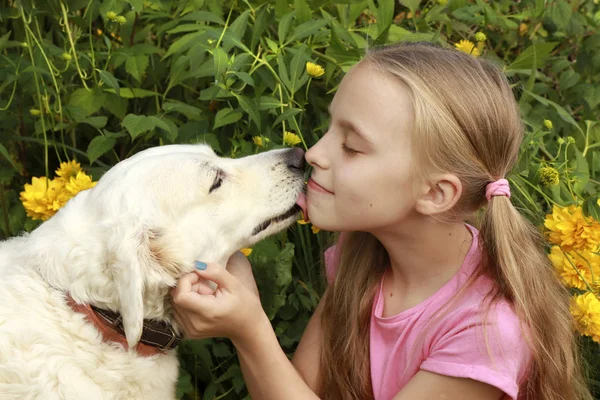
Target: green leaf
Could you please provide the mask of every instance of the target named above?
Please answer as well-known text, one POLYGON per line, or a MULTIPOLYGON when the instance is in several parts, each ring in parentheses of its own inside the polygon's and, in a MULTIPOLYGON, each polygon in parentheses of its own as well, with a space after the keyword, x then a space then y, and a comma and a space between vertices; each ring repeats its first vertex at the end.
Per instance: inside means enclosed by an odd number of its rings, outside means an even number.
POLYGON ((162 107, 164 111, 168 113, 171 112, 178 112, 184 115, 189 119, 198 120, 202 119, 203 115, 202 110, 196 107, 189 105, 185 103, 173 100, 168 100, 163 103, 162 107))
POLYGON ((91 164, 94 162, 100 157, 107 152, 113 149, 116 143, 116 138, 113 136, 101 135, 95 137, 89 144, 87 150, 87 154, 91 164))
POLYGON ((215 383, 221 383, 236 376, 241 374, 241 370, 239 365, 235 364, 232 364, 225 373, 216 380, 215 379, 215 383))
POLYGON ((248 25, 248 21, 250 14, 250 10, 246 10, 236 18, 234 22, 229 26, 228 32, 231 33, 232 37, 238 40, 241 40, 246 30, 248 25))
POLYGON ((225 108, 218 111, 215 117, 215 123, 213 129, 216 129, 223 126, 234 123, 240 120, 242 116, 242 113, 234 110, 230 108, 225 108))
POLYGON ((197 135, 198 143, 204 143, 208 145, 216 152, 222 152, 219 141, 216 135, 211 133, 203 133, 197 135))
POLYGON ((221 25, 225 25, 225 21, 220 17, 212 12, 204 11, 196 11, 186 15, 181 18, 181 20, 186 21, 192 20, 195 21, 213 22, 221 25))
POLYGON ((295 16, 295 11, 291 11, 287 14, 280 20, 278 28, 278 36, 279 44, 282 46, 287 36, 291 23, 292 20, 295 16))
MULTIPOLYGON (((143 89, 135 88, 120 88, 120 94, 122 98, 143 98, 151 96, 155 96, 162 95, 156 92, 143 89)), ((116 93, 114 89, 105 89, 105 92, 111 93, 115 94, 116 93)))
POLYGON ((537 95, 534 93, 526 89, 523 89, 523 92, 526 93, 541 103, 546 106, 552 106, 563 120, 569 123, 579 131, 583 134, 583 131, 576 121, 573 118, 564 108, 557 104, 549 100, 537 95))
MULTIPOLYGON (((410 11, 414 14, 417 10, 420 4, 420 0, 400 0, 400 3, 409 8, 410 11)), ((393 11, 393 5, 392 7, 392 13, 393 11)))
POLYGON ((144 1, 145 0, 128 0, 128 3, 131 5, 132 9, 133 10, 139 12, 143 9, 144 1))
POLYGON ((570 69, 569 69, 560 74, 559 83, 561 90, 566 90, 576 85, 580 80, 580 74, 570 69))
POLYGON ((184 395, 188 394, 193 393, 195 387, 192 382, 191 376, 185 369, 181 368, 180 370, 178 379, 176 387, 176 398, 181 399, 184 395))
MULTIPOLYGON (((377 41, 381 40, 385 38, 390 27, 392 23, 394 15, 394 0, 379 0, 379 7, 377 11, 377 30, 378 34, 377 41)), ((416 7, 420 1, 416 0, 417 1, 411 1, 408 3, 416 3, 416 7)), ((411 7, 411 11, 414 12, 411 7)))
POLYGON ((309 60, 304 50, 305 48, 304 46, 296 51, 296 53, 293 58, 290 66, 289 77, 290 86, 288 87, 293 94, 301 88, 308 80, 308 76, 305 72, 306 66, 306 62, 309 60))
POLYGON ((508 68, 508 70, 531 69, 535 69, 543 67, 547 59, 558 44, 557 42, 550 42, 546 43, 538 43, 530 46, 522 52, 508 68))
POLYGON ((247 97, 243 96, 238 96, 237 98, 240 105, 243 110, 248 113, 251 119, 256 125, 260 129, 261 123, 260 114, 258 108, 253 100, 247 97))
POLYGON ((146 55, 135 55, 127 58, 125 68, 127 73, 134 77, 138 82, 142 82, 143 76, 149 64, 149 57, 146 55))
POLYGON ((0 144, 0 153, 11 165, 14 169, 20 173, 22 173, 21 172, 16 164, 13 160, 8 151, 4 145, 0 144))
POLYGON ((88 117, 78 122, 88 124, 96 128, 100 129, 106 126, 108 119, 106 116, 97 116, 93 117, 88 117))
POLYGON ((267 25, 269 15, 268 11, 268 7, 262 7, 257 13, 255 21, 253 27, 250 45, 250 49, 255 49, 257 44, 258 44, 263 33, 267 25))
POLYGON ((293 32, 291 36, 287 42, 290 43, 304 39, 316 33, 323 27, 327 25, 330 22, 324 19, 317 20, 312 20, 302 24, 296 27, 293 32))
POLYGON ((276 108, 278 108, 285 105, 280 101, 280 100, 273 97, 267 96, 261 96, 260 99, 260 103, 259 110, 268 110, 276 108))
POLYGON ((98 111, 103 105, 105 100, 105 96, 103 92, 99 89, 88 89, 82 88, 76 90, 71 94, 70 99, 68 104, 73 106, 83 111, 82 117, 88 116, 98 111))
POLYGON ((589 180, 589 166, 587 161, 579 149, 575 148, 575 152, 576 158, 573 162, 574 172, 570 174, 574 181, 573 188, 576 193, 583 197, 583 191, 589 180))
POLYGON ((286 110, 281 114, 280 114, 273 124, 273 127, 277 126, 281 122, 289 120, 292 117, 302 112, 302 110, 297 108, 290 108, 286 110))
POLYGON ((251 75, 245 72, 234 72, 232 73, 242 81, 248 85, 253 86, 254 86, 255 83, 251 75))
POLYGON ((206 388, 203 395, 202 400, 212 400, 217 399, 218 387, 216 383, 212 382, 210 382, 206 388))
POLYGON ((562 29, 564 29, 568 26, 572 16, 572 6, 567 2, 563 0, 558 0, 551 5, 548 9, 546 14, 556 25, 562 29))
POLYGON ((113 89, 114 89, 117 96, 120 96, 120 86, 117 80, 111 72, 103 70, 96 70, 98 71, 101 78, 101 80, 104 84, 113 89))
POLYGON ((206 33, 203 31, 197 31, 199 32, 194 32, 183 36, 177 39, 174 43, 169 46, 169 50, 166 53, 161 59, 164 60, 174 54, 182 52, 190 48, 197 43, 197 41, 206 33))
POLYGON ((8 33, 7 33, 1 37, 0 38, 0 51, 2 51, 6 46, 8 42, 8 40, 12 32, 13 31, 8 31, 8 33))
POLYGON ((218 48, 213 51, 214 69, 215 82, 220 82, 224 80, 223 75, 227 69, 228 63, 228 57, 226 52, 222 48, 218 48))
POLYGON ((251 256, 252 263, 263 306, 268 317, 272 319, 280 308, 285 304, 286 300, 285 294, 288 287, 292 280, 292 261, 294 257, 294 245, 289 242, 281 249, 274 237, 257 243, 253 248, 254 250, 251 256))
POLYGON ((128 114, 122 122, 122 126, 128 131, 133 141, 134 140, 143 133, 153 130, 158 127, 168 132, 170 131, 169 125, 156 116, 148 116, 142 115, 128 114))
POLYGON ((287 0, 276 0, 275 3, 275 8, 276 16, 280 18, 282 18, 287 13, 289 9, 288 2, 287 0))
POLYGON ((296 13, 296 19, 302 24, 310 20, 312 16, 312 11, 310 7, 306 2, 305 0, 294 0, 295 7, 296 13))
POLYGON ((156 116, 150 116, 146 117, 154 124, 154 126, 162 129, 168 132, 171 132, 171 127, 164 121, 160 118, 156 116))
POLYGON ((191 23, 189 24, 181 24, 172 29, 171 29, 166 32, 170 35, 172 35, 177 33, 198 32, 205 32, 206 30, 206 26, 195 23, 191 23))
POLYGON ((277 55, 278 67, 279 77, 286 87, 290 88, 292 85, 292 83, 288 74, 287 65, 282 53, 278 53, 277 55))

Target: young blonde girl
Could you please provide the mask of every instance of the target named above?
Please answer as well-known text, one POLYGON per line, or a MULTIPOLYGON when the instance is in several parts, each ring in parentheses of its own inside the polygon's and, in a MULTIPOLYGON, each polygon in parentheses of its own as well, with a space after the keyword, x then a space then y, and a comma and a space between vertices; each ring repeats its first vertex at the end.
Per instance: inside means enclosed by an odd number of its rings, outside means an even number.
POLYGON ((460 399, 500 399, 559 400, 592 399, 581 374, 568 307, 568 294, 554 278, 537 231, 513 206, 506 176, 516 161, 523 134, 518 108, 507 80, 495 65, 456 51, 425 44, 402 44, 373 49, 345 76, 330 106, 331 122, 328 132, 305 156, 314 169, 307 190, 306 211, 313 223, 321 228, 342 233, 337 245, 325 253, 329 285, 305 332, 291 363, 286 357, 260 304, 249 264, 244 257, 235 254, 226 267, 198 262, 198 272, 183 277, 173 293, 177 319, 189 338, 228 336, 237 348, 248 389, 254 399, 375 399, 379 400, 460 399), (220 286, 214 294, 202 283, 208 279, 220 286), (479 229, 465 223, 480 214, 479 229))

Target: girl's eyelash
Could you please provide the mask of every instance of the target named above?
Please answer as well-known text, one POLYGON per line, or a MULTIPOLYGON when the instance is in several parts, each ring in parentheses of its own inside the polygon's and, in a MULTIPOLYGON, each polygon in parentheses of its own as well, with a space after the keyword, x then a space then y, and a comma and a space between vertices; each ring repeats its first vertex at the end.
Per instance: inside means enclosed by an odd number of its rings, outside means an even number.
POLYGON ((347 146, 346 143, 342 143, 342 145, 341 146, 344 151, 345 152, 351 155, 357 154, 360 152, 347 146))

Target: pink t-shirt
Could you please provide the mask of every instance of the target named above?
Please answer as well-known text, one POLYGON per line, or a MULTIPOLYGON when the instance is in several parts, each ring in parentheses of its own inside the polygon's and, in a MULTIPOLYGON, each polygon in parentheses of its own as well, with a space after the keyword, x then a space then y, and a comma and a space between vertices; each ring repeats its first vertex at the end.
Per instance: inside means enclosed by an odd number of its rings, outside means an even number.
MULTIPOLYGON (((489 278, 482 276, 450 307, 443 310, 440 318, 430 319, 462 286, 479 265, 481 259, 477 242, 478 232, 474 227, 468 226, 473 236, 473 241, 459 272, 434 294, 419 304, 391 317, 382 317, 384 302, 382 291, 382 280, 375 298, 370 324, 370 353, 371 375, 375 400, 391 400, 420 369, 447 376, 467 378, 487 383, 504 391, 503 400, 526 398, 519 391, 526 379, 531 353, 520 330, 519 320, 508 302, 500 301, 491 308, 487 316, 487 346, 484 335, 482 305, 485 295, 494 285, 489 278)), ((325 252, 326 270, 329 283, 334 281, 339 256, 334 245, 325 252)))

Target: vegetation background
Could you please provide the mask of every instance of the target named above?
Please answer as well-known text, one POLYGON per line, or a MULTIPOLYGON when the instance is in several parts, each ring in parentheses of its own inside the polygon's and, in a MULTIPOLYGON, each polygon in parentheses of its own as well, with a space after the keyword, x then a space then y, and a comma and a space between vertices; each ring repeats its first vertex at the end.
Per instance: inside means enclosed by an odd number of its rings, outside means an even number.
MULTIPOLYGON (((399 41, 430 41, 499 62, 513 83, 527 131, 518 166, 510 176, 514 203, 536 224, 550 233, 548 247, 554 266, 579 300, 573 308, 589 370, 590 383, 598 398, 600 319, 596 270, 600 271, 597 240, 600 236, 598 193, 600 126, 597 122, 600 109, 600 7, 596 1, 534 0, 511 1, 457 0, 275 0, 0 0, 0 239, 33 229, 76 192, 92 185, 112 165, 144 148, 172 143, 207 142, 222 156, 237 157, 284 146, 311 147, 328 126, 327 107, 344 73, 372 46, 399 41), (76 160, 87 174, 77 176, 75 164, 64 165, 60 177, 52 179, 61 162, 76 160), (589 233, 582 248, 565 245, 567 238, 581 239, 582 232, 589 233)), ((253 265, 265 307, 284 349, 291 354, 323 290, 322 255, 332 235, 300 222, 286 232, 246 250, 253 265)), ((178 348, 182 365, 178 391, 179 399, 241 399, 247 396, 235 350, 227 339, 186 341, 178 348)))

